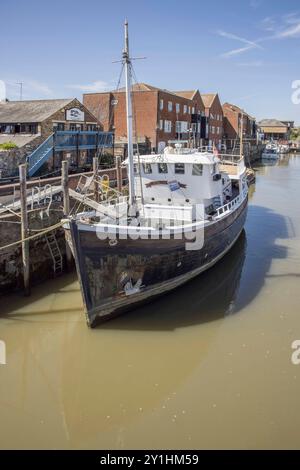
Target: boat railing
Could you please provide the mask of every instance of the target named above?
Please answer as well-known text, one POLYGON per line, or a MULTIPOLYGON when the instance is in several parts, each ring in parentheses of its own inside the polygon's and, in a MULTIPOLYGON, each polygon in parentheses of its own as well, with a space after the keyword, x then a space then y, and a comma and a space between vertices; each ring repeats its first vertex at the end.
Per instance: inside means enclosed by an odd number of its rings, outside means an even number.
POLYGON ((231 165, 237 165, 242 161, 244 160, 244 157, 239 155, 234 155, 225 153, 221 153, 217 155, 223 165, 223 163, 225 164, 227 163, 231 165))
POLYGON ((216 217, 223 215, 239 205, 243 201, 244 197, 240 196, 242 195, 240 193, 238 196, 231 201, 224 205, 220 207, 216 210, 216 217))

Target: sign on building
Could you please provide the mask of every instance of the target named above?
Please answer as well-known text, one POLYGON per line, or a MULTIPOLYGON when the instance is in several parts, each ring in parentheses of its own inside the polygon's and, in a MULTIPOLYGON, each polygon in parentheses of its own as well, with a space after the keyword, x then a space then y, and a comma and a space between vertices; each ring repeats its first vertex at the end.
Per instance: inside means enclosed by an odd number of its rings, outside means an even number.
POLYGON ((74 108, 66 110, 66 120, 69 121, 76 121, 83 122, 84 120, 84 112, 82 111, 78 108, 74 108))

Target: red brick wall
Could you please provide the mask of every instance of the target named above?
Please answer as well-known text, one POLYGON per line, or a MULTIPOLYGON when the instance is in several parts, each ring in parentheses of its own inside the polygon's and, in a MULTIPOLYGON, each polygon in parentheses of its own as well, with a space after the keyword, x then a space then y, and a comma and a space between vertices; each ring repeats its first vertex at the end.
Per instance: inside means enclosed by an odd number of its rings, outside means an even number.
MULTIPOLYGON (((133 128, 134 141, 136 137, 142 140, 146 138, 150 140, 151 144, 151 147, 156 147, 157 107, 158 95, 158 91, 141 91, 132 93, 133 128)), ((116 140, 122 140, 126 141, 127 137, 126 105, 126 94, 123 92, 114 94, 114 98, 118 100, 118 104, 114 108, 114 116, 115 136, 116 140)))
POLYGON ((239 131, 239 113, 229 108, 225 107, 223 107, 224 117, 224 133, 226 138, 229 139, 235 139, 238 137, 239 131))
MULTIPOLYGON (((195 107, 195 114, 205 110, 201 97, 198 92, 193 101, 188 99, 163 90, 152 90, 150 91, 136 91, 132 93, 134 124, 134 137, 136 136, 143 141, 146 137, 151 143, 151 147, 156 149, 159 142, 167 142, 176 138, 176 121, 184 121, 188 122, 190 128, 192 108, 195 107), (171 132, 165 132, 164 121, 163 124, 163 129, 160 129, 160 120, 168 120, 172 122, 171 132), (168 111, 168 101, 172 102, 172 111, 168 111), (160 102, 161 98, 164 102, 163 110, 160 110, 160 102), (176 103, 180 105, 180 109, 179 113, 176 112, 176 103), (187 107, 187 113, 182 112, 185 104, 187 107)), ((105 131, 110 130, 115 130, 115 141, 126 141, 127 135, 126 110, 126 96, 124 92, 85 94, 83 97, 83 103, 99 120, 102 124, 105 131), (115 105, 111 105, 112 101, 115 101, 115 105), (109 129, 109 123, 112 125, 109 129)), ((188 134, 182 134, 181 139, 188 139, 188 134)))
POLYGON ((109 127, 110 117, 111 111, 111 107, 112 93, 96 93, 92 94, 83 94, 83 103, 98 120, 99 120, 103 127, 103 130, 107 132, 111 130, 109 127))
POLYGON ((220 140, 222 140, 224 131, 224 123, 223 121, 224 119, 222 106, 218 97, 218 95, 214 100, 210 108, 206 108, 205 111, 207 117, 209 117, 209 134, 208 139, 215 143, 215 144, 219 143, 220 140), (221 116, 221 120, 217 120, 217 115, 221 116), (220 127, 219 134, 217 132, 217 127, 220 127), (210 118, 212 114, 213 118, 210 118), (213 130, 213 126, 214 128, 214 133, 213 130))

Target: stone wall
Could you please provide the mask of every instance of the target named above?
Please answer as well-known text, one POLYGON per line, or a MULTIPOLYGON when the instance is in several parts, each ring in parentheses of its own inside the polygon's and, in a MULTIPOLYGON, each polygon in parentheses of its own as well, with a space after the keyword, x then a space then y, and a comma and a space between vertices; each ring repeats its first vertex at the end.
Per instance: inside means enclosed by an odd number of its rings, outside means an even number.
MULTIPOLYGON (((23 285, 23 273, 22 264, 21 245, 3 250, 0 249, 0 295, 10 292, 14 290, 22 289, 23 285)), ((53 264, 50 252, 44 236, 42 236, 29 242, 30 244, 30 270, 31 282, 33 285, 41 282, 54 276, 53 264)), ((0 217, 0 245, 5 246, 21 238, 19 218, 13 215, 9 215, 0 217)), ((47 218, 42 221, 40 215, 40 211, 33 211, 29 212, 29 225, 31 229, 41 229, 45 225, 52 225, 60 221, 63 214, 60 208, 53 205, 51 210, 49 219, 47 218)), ((63 228, 58 228, 55 233, 65 264, 65 258, 66 248, 63 228)))
POLYGON ((20 148, 16 148, 8 151, 0 150, 0 169, 2 177, 12 177, 18 175, 18 166, 21 164, 26 162, 26 157, 32 153, 45 139, 45 136, 39 135, 27 144, 20 148))

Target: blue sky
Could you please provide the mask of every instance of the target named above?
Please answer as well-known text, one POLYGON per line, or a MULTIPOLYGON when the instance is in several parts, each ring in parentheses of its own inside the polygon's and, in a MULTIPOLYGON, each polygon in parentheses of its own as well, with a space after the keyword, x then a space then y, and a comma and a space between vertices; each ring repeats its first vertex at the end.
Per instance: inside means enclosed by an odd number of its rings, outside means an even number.
POLYGON ((292 82, 300 79, 300 0, 216 0, 212 1, 192 0, 181 3, 169 0, 128 1, 76 0, 52 0, 48 2, 33 0, 8 2, 0 0, 1 31, 0 78, 7 83, 7 96, 11 99, 19 99, 19 87, 16 82, 24 81, 24 99, 36 98, 75 97, 81 98, 84 91, 101 91, 115 87, 121 66, 111 62, 119 59, 123 45, 123 18, 128 17, 132 56, 147 56, 146 60, 137 61, 134 65, 138 80, 171 90, 199 88, 201 92, 218 92, 222 101, 228 101, 239 105, 258 118, 294 119, 300 125, 300 106, 292 103, 292 82))

